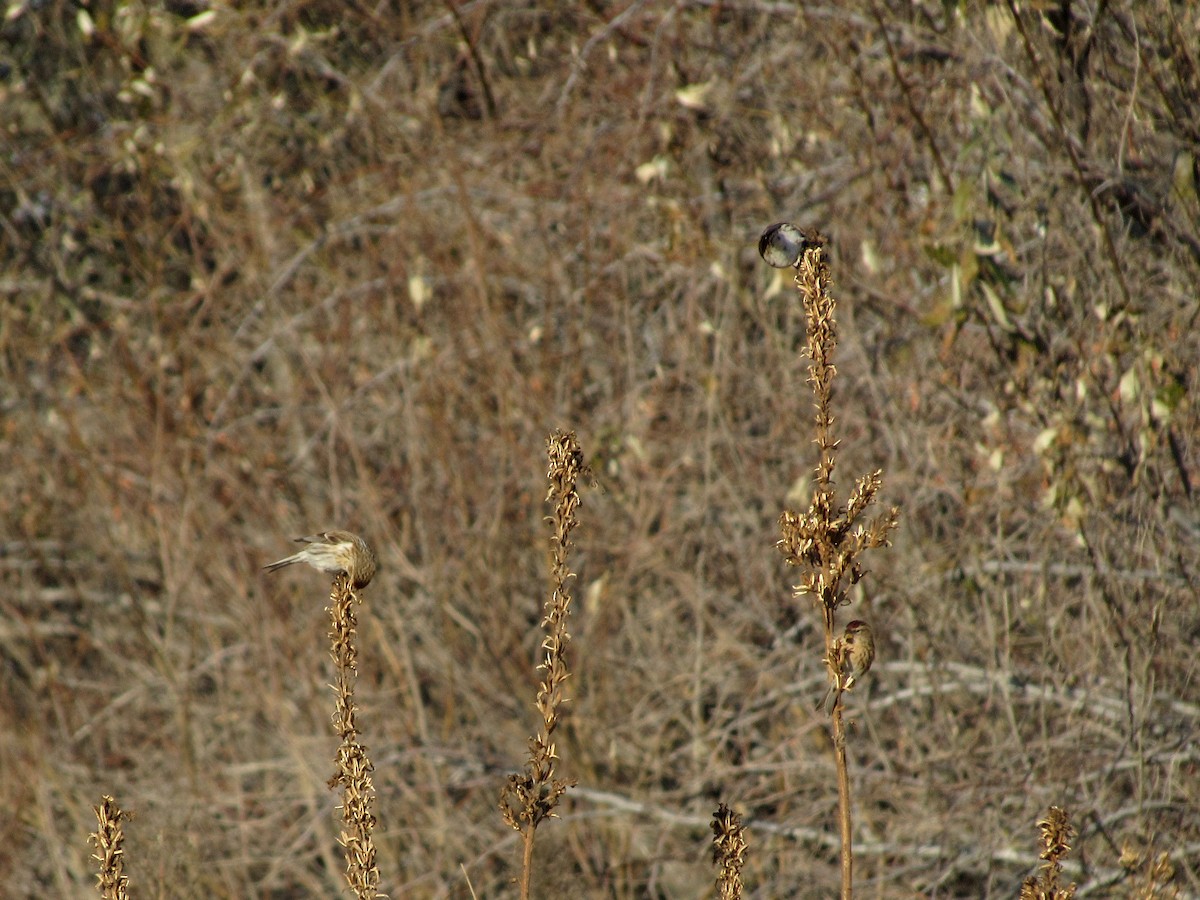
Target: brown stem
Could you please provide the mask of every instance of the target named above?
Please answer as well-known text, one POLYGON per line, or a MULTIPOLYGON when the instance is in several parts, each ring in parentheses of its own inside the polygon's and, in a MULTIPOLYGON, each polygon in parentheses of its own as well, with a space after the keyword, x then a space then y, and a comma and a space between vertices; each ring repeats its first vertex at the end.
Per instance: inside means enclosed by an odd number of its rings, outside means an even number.
POLYGON ((834 743, 839 795, 839 811, 841 838, 841 874, 842 878, 841 895, 842 900, 851 900, 853 892, 852 824, 850 802, 850 789, 846 749, 846 738, 842 712, 841 695, 835 701, 833 720, 834 724, 834 743))
POLYGON ((534 827, 527 827, 523 833, 524 840, 523 857, 523 864, 520 889, 521 900, 529 900, 533 849, 536 830, 534 827))
POLYGON ((872 3, 872 13, 886 44, 890 66, 894 79, 901 89, 909 112, 924 135, 929 146, 936 170, 947 194, 954 195, 954 186, 947 167, 935 141, 933 132, 921 111, 921 106, 913 95, 912 88, 901 72, 897 52, 877 4, 872 3))
POLYGON ((455 21, 461 36, 466 44, 471 63, 483 91, 486 115, 489 120, 495 120, 497 109, 496 104, 481 56, 473 39, 457 7, 455 0, 443 0, 455 21))

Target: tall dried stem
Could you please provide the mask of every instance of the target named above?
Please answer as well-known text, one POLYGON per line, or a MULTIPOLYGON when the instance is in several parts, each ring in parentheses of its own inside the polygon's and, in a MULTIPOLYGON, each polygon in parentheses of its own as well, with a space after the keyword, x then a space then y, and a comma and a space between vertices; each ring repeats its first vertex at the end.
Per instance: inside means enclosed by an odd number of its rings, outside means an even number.
POLYGON ((505 821, 524 836, 520 896, 525 900, 529 897, 535 831, 541 822, 553 816, 559 799, 573 783, 556 777, 557 752, 553 739, 559 720, 561 707, 568 701, 563 690, 569 673, 566 662, 566 650, 571 638, 567 628, 571 599, 569 585, 573 576, 567 563, 571 532, 577 524, 576 511, 581 501, 576 487, 578 478, 589 473, 575 433, 556 430, 547 440, 549 490, 546 501, 553 504, 551 548, 551 593, 546 602, 542 625, 546 633, 541 645, 543 657, 537 669, 544 674, 536 695, 536 706, 542 718, 537 734, 530 738, 528 762, 523 772, 510 775, 500 797, 500 808, 505 821))
POLYGON ((330 788, 342 786, 342 809, 343 827, 338 838, 346 854, 346 877, 352 892, 361 900, 376 897, 380 879, 373 836, 376 820, 371 811, 374 803, 374 791, 371 775, 373 768, 366 748, 358 739, 354 693, 357 674, 357 621, 354 608, 361 600, 353 589, 350 576, 341 573, 335 577, 330 593, 331 653, 335 669, 335 711, 333 717, 335 730, 341 739, 336 758, 336 770, 329 783, 330 788))
POLYGON ((837 371, 833 359, 837 344, 836 303, 829 290, 831 279, 822 236, 814 231, 802 231, 803 251, 797 260, 795 281, 804 307, 807 326, 807 354, 810 360, 808 381, 815 397, 815 436, 819 457, 815 468, 812 498, 807 512, 785 511, 780 518, 781 538, 778 545, 790 564, 801 569, 800 581, 794 586, 794 597, 810 595, 821 614, 824 627, 824 658, 834 695, 832 710, 834 746, 838 781, 841 842, 841 898, 852 898, 853 868, 851 804, 842 698, 857 680, 847 670, 849 644, 835 633, 835 612, 850 603, 849 590, 864 574, 860 558, 867 549, 888 545, 888 534, 896 527, 899 511, 895 507, 865 523, 860 520, 882 486, 882 470, 860 477, 844 506, 839 507, 834 478, 839 442, 834 435, 833 386, 837 371))

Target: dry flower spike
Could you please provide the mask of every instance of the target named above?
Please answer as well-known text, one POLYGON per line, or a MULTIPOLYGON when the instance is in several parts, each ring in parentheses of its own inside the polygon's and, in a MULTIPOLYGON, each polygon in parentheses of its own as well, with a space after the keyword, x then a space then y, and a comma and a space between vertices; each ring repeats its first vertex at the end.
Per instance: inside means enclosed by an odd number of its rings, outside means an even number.
POLYGON ((894 507, 866 521, 863 517, 883 485, 881 469, 858 478, 844 505, 840 505, 834 477, 838 459, 839 440, 835 439, 832 388, 837 372, 833 359, 837 344, 836 302, 829 289, 832 282, 824 248, 825 239, 817 232, 782 223, 768 227, 760 240, 760 252, 768 263, 776 267, 793 266, 806 321, 806 349, 810 361, 808 382, 815 398, 814 420, 818 459, 814 470, 812 495, 808 511, 785 510, 781 515, 779 548, 789 563, 801 571, 793 590, 794 597, 811 596, 821 615, 824 628, 824 662, 831 686, 833 741, 838 781, 841 848, 841 898, 848 900, 854 891, 850 788, 841 695, 869 670, 876 651, 873 633, 863 619, 854 619, 840 637, 835 630, 835 610, 850 603, 849 588, 864 576, 861 557, 867 550, 888 545, 890 532, 897 526, 899 511, 894 507))
POLYGON ((94 808, 98 821, 98 830, 90 835, 89 839, 97 848, 92 858, 100 864, 97 880, 97 887, 104 900, 127 900, 128 877, 124 875, 123 829, 121 823, 131 818, 131 814, 121 810, 112 796, 104 794, 101 804, 94 808))
POLYGON ((713 844, 713 853, 714 863, 718 866, 717 891, 720 900, 738 900, 742 895, 743 885, 741 875, 747 849, 747 842, 741 816, 722 803, 714 814, 711 826, 714 833, 713 844))
POLYGON ((1066 813, 1059 807, 1051 806, 1044 817, 1037 823, 1042 847, 1039 855, 1043 862, 1039 874, 1025 879, 1019 895, 1020 900, 1072 900, 1077 887, 1073 884, 1060 888, 1059 881, 1062 869, 1062 861, 1070 850, 1070 842, 1074 833, 1066 813))
POLYGON ((524 772, 511 774, 500 795, 500 809, 505 822, 523 835, 523 862, 520 889, 521 898, 529 898, 534 836, 539 823, 554 816, 558 801, 573 783, 556 777, 557 752, 553 739, 566 698, 563 690, 569 675, 565 653, 571 639, 567 626, 572 598, 569 585, 573 577, 567 562, 572 532, 578 522, 576 512, 581 502, 577 489, 578 478, 591 475, 574 432, 556 430, 547 439, 549 489, 546 500, 552 504, 551 569, 552 592, 546 601, 542 626, 547 630, 541 645, 543 658, 537 669, 543 673, 534 702, 542 718, 537 734, 530 738, 528 759, 524 772))
POLYGON ((359 742, 356 718, 357 708, 354 697, 357 668, 357 621, 354 605, 362 602, 354 591, 354 577, 344 571, 335 576, 330 595, 330 651, 335 669, 335 711, 333 717, 334 728, 341 740, 336 756, 336 770, 329 782, 330 789, 342 786, 341 806, 343 826, 339 839, 345 850, 347 881, 354 895, 362 900, 377 897, 380 879, 373 836, 376 820, 372 812, 375 795, 371 776, 373 769, 366 747, 359 742))

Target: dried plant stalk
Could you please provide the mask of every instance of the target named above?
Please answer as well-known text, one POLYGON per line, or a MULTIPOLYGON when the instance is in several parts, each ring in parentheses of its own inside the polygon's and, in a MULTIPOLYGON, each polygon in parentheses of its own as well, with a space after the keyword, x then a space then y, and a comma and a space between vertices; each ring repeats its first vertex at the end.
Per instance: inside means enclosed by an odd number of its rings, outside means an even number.
POLYGON ((722 900, 740 900, 743 888, 741 870, 744 866, 747 843, 741 816, 722 803, 714 814, 712 828, 714 833, 713 846, 714 863, 718 866, 718 874, 716 882, 718 897, 722 900))
POLYGON ((354 694, 357 671, 357 621, 353 606, 361 602, 347 573, 335 576, 330 595, 331 653, 335 669, 335 698, 334 727, 341 740, 336 757, 336 771, 329 783, 331 789, 340 785, 343 789, 341 806, 343 825, 339 838, 346 855, 346 877, 352 892, 361 900, 381 896, 377 891, 380 879, 373 836, 376 821, 372 812, 374 793, 371 775, 373 767, 365 747, 358 740, 354 694))
POLYGON ((104 795, 99 806, 93 807, 98 820, 98 830, 89 835, 89 839, 97 848, 92 857, 101 865, 97 876, 99 892, 104 900, 127 900, 128 877, 123 874, 124 862, 122 821, 132 818, 131 814, 121 810, 112 796, 104 795))
POLYGON ((569 585, 573 576, 567 563, 571 532, 577 524, 576 511, 581 503, 577 488, 578 477, 590 474, 575 434, 556 429, 547 439, 549 489, 546 501, 552 504, 551 571, 552 591, 546 602, 542 625, 546 632, 541 647, 544 656, 537 669, 544 674, 536 694, 536 706, 542 718, 537 734, 530 738, 528 762, 523 772, 510 775, 500 797, 500 808, 505 821, 523 835, 523 859, 520 890, 521 898, 529 897, 535 831, 541 822, 552 816, 561 797, 574 783, 556 777, 557 750, 552 740, 559 721, 561 708, 567 701, 563 690, 569 674, 565 654, 571 637, 567 629, 571 600, 569 585))
POLYGON ((1175 884, 1176 872, 1168 852, 1158 852, 1152 847, 1140 849, 1128 842, 1122 846, 1120 864, 1131 880, 1128 896, 1131 900, 1178 900, 1181 893, 1175 884))
POLYGON ((1074 833, 1065 810, 1051 805, 1046 816, 1037 823, 1039 829, 1042 846, 1040 857, 1043 861, 1039 875, 1025 879, 1019 895, 1020 900, 1070 900, 1075 896, 1076 886, 1072 884, 1064 888, 1059 885, 1063 861, 1070 850, 1070 842, 1074 833))
MULTIPOLYGON (((815 441, 819 452, 810 507, 806 512, 785 511, 780 517, 781 539, 777 544, 789 563, 802 571, 793 596, 811 595, 823 618, 825 648, 824 661, 831 684, 835 757, 838 776, 841 847, 841 898, 848 900, 852 895, 853 860, 850 792, 842 702, 843 693, 852 688, 862 673, 853 671, 852 631, 841 637, 835 632, 835 612, 850 602, 849 588, 864 576, 861 559, 864 551, 887 545, 900 515, 896 507, 866 522, 863 517, 882 486, 882 470, 858 478, 844 507, 839 508, 834 476, 839 442, 834 436, 833 385, 837 372, 833 359, 837 344, 836 302, 830 292, 831 279, 821 234, 801 229, 804 250, 796 262, 796 282, 806 315, 810 383, 815 398, 815 441)), ((851 624, 855 632, 865 632, 857 645, 869 644, 868 668, 874 655, 874 641, 868 625, 860 621, 851 624)))

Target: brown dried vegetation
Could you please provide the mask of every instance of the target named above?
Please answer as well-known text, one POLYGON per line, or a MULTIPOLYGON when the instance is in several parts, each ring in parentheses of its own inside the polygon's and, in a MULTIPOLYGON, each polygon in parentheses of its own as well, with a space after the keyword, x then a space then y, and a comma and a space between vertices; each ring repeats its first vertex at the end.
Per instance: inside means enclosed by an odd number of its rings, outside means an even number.
POLYGON ((1200 6, 1184 3, 1047 4, 684 2, 548 7, 535 3, 287 4, 11 2, 0 33, 0 770, 6 801, 0 881, 10 896, 83 896, 96 881, 84 843, 96 798, 109 793, 138 813, 123 841, 131 894, 180 898, 333 896, 345 888, 335 800, 325 786, 332 750, 320 601, 309 571, 261 577, 285 537, 335 525, 370 536, 382 563, 358 626, 357 725, 371 749, 380 889, 394 897, 512 897, 522 857, 494 802, 527 743, 546 576, 539 450, 552 427, 575 428, 599 483, 574 557, 570 702, 554 733, 561 778, 574 781, 538 842, 535 896, 697 897, 714 888, 705 853, 717 802, 736 807, 750 836, 743 897, 831 897, 838 883, 835 772, 824 717, 811 711, 826 687, 818 622, 789 592, 795 576, 772 549, 780 510, 807 505, 815 462, 803 312, 787 279, 760 264, 754 245, 763 226, 785 218, 827 233, 839 306, 839 473, 886 471, 885 502, 903 507, 903 522, 852 597, 876 631, 876 665, 847 704, 857 883, 863 897, 1015 897, 1034 868, 1027 832, 1052 803, 1071 809, 1077 833, 1063 871, 1080 896, 1200 894, 1198 386, 1200 249, 1200 6), (1157 848, 1126 867, 1121 846, 1157 848))

